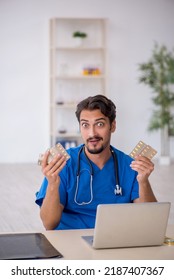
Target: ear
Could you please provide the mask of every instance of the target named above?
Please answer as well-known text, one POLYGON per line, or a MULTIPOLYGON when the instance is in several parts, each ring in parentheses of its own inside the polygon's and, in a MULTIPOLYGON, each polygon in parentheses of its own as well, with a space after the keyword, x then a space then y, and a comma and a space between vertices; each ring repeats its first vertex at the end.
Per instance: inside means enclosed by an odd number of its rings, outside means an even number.
POLYGON ((115 132, 116 128, 116 120, 114 120, 111 124, 111 131, 112 133, 115 132))

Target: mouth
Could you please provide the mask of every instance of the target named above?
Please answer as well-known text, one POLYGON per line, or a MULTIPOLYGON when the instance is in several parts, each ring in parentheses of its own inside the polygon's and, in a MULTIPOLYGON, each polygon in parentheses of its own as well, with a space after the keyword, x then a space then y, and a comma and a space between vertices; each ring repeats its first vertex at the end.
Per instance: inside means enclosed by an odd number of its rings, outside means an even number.
POLYGON ((92 154, 98 154, 102 152, 104 148, 103 145, 102 140, 104 139, 100 137, 91 137, 93 138, 89 138, 87 141, 87 143, 86 147, 89 153, 92 154))
POLYGON ((90 138, 86 141, 89 143, 93 145, 97 145, 102 139, 101 137, 97 137, 93 138, 90 138))

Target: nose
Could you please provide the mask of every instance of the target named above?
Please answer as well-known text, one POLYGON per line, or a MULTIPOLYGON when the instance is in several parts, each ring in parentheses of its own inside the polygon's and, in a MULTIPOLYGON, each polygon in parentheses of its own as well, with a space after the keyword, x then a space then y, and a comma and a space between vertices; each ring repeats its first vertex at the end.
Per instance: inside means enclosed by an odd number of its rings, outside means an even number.
POLYGON ((89 135, 89 137, 94 137, 96 134, 95 126, 91 125, 88 131, 89 135))

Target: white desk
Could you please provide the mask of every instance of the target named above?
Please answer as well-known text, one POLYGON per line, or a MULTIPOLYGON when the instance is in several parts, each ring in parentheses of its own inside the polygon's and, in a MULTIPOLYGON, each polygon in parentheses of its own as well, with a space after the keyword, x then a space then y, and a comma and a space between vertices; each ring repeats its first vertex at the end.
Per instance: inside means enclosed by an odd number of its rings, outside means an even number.
MULTIPOLYGON (((130 248, 112 249, 103 249, 97 250, 90 247, 80 236, 87 235, 92 235, 94 230, 88 229, 86 230, 71 230, 51 231, 47 231, 43 232, 44 234, 52 244, 64 257, 63 259, 73 260, 74 259, 89 260, 93 259, 98 260, 124 260, 122 259, 131 260, 146 260, 144 259, 151 260, 174 260, 174 246, 164 245, 160 246, 148 247, 130 248)), ((166 236, 174 238, 174 225, 167 227, 166 236)))

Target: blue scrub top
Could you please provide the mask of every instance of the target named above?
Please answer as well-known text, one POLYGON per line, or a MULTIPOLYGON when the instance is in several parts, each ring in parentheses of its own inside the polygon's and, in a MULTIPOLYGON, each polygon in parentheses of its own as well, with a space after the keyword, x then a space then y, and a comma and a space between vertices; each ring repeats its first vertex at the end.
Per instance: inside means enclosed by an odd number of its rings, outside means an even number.
MULTIPOLYGON (((59 225, 54 229, 75 229, 94 228, 95 224, 96 210, 98 204, 125 203, 129 203, 139 197, 139 190, 138 183, 136 179, 137 173, 131 169, 130 165, 132 158, 117 149, 112 147, 117 156, 118 166, 118 173, 120 185, 122 188, 122 195, 115 195, 114 190, 115 190, 116 182, 115 169, 112 155, 101 170, 91 161, 90 162, 92 166, 93 172, 92 192, 93 198, 89 204, 78 205, 84 202, 88 202, 91 200, 90 181, 90 176, 91 172, 89 163, 85 156, 83 150, 80 155, 80 174, 78 188, 77 185, 77 178, 78 156, 79 151, 82 145, 75 148, 71 148, 66 151, 70 154, 70 158, 67 162, 66 165, 60 173, 61 182, 59 187, 60 201, 64 206, 64 210, 59 225), (75 193, 77 192, 76 198, 77 204, 75 201, 75 193)), ((36 194, 36 203, 41 206, 47 190, 48 182, 45 177, 40 189, 36 194)))

